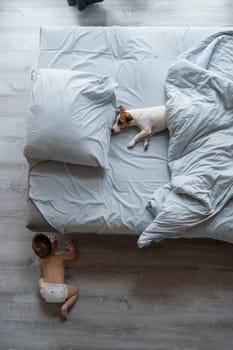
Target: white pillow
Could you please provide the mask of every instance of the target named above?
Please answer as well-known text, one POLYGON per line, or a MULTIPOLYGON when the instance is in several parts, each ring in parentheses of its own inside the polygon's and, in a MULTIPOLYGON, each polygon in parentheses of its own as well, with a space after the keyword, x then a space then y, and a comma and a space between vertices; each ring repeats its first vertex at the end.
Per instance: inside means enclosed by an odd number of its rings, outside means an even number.
POLYGON ((33 74, 32 100, 31 115, 28 120, 27 141, 24 150, 24 154, 29 161, 36 161, 51 160, 84 165, 106 167, 108 163, 108 153, 110 145, 111 128, 115 118, 115 101, 114 82, 108 77, 99 77, 89 73, 76 71, 51 69, 37 69, 33 74))

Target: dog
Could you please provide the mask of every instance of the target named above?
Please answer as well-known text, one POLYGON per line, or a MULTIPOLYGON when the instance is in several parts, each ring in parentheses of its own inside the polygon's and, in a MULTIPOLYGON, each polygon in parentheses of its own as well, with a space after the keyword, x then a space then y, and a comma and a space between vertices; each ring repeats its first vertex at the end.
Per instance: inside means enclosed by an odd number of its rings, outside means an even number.
POLYGON ((144 138, 144 150, 148 150, 150 138, 155 134, 162 131, 167 129, 166 118, 166 110, 164 105, 159 106, 127 110, 121 105, 119 114, 117 116, 116 121, 111 130, 112 134, 119 133, 122 129, 134 126, 139 127, 140 131, 132 140, 128 145, 128 148, 133 148, 138 141, 144 138))

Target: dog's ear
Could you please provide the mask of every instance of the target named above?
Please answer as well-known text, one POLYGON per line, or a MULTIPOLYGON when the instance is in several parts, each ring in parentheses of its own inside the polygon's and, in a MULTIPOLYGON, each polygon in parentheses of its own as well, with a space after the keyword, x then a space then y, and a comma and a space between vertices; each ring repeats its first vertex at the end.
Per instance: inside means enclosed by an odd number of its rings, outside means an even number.
POLYGON ((131 114, 127 114, 127 115, 125 119, 127 123, 128 123, 133 120, 133 118, 131 114))
POLYGON ((116 117, 120 114, 121 108, 121 106, 117 106, 119 107, 116 107, 115 112, 116 117))

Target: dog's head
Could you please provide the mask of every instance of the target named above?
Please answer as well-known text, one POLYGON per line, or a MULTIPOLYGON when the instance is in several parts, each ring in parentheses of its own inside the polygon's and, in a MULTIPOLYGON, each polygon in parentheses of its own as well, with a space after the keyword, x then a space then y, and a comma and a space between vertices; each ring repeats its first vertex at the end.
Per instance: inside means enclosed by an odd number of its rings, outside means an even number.
POLYGON ((125 110, 125 108, 121 106, 119 114, 117 116, 116 121, 111 130, 113 134, 114 133, 118 133, 123 129, 131 126, 131 121, 132 123, 133 118, 131 114, 125 110))

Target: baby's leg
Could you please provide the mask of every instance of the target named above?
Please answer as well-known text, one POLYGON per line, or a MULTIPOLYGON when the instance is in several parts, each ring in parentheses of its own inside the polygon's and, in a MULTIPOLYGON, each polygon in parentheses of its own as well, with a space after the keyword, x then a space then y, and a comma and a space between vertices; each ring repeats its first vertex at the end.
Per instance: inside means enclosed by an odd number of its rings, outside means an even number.
POLYGON ((68 295, 66 300, 64 304, 62 305, 61 310, 61 316, 65 319, 67 319, 68 315, 68 311, 71 306, 75 303, 78 297, 78 291, 76 286, 72 285, 67 285, 68 291, 68 295))

